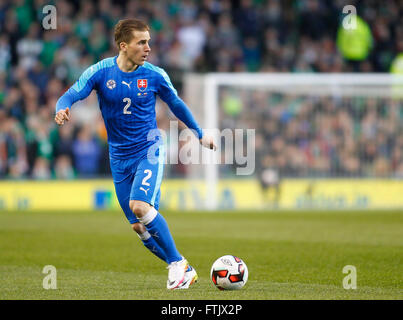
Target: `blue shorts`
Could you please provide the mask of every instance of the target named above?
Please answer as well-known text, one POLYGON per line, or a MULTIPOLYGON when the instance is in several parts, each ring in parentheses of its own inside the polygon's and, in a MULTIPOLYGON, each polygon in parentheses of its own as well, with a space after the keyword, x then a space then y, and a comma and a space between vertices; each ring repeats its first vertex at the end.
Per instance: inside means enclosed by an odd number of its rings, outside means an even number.
POLYGON ((110 163, 116 194, 120 205, 128 220, 132 224, 140 221, 131 210, 129 206, 130 200, 139 200, 148 203, 158 210, 159 206, 160 192, 160 187, 163 175, 164 157, 164 146, 160 144, 159 148, 154 146, 154 154, 149 155, 147 149, 142 157, 127 159, 116 159, 110 158, 110 163))

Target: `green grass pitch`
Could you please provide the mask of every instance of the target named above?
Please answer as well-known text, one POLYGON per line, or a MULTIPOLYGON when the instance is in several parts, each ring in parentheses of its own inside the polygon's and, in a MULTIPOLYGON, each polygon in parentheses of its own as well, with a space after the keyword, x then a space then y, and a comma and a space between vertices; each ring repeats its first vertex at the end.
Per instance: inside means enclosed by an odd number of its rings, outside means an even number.
POLYGON ((0 214, 0 299, 158 299, 162 300, 193 299, 267 300, 272 299, 403 299, 403 212, 251 212, 247 211, 221 212, 163 212, 172 232, 178 248, 199 273, 199 282, 187 290, 168 291, 166 287, 167 271, 165 264, 147 251, 126 221, 123 213, 115 211, 69 212, 2 212, 0 214), (243 289, 236 291, 218 291, 212 284, 209 277, 210 268, 215 259, 227 253, 241 257, 247 264, 249 271, 249 280, 243 289), (57 267, 57 290, 46 290, 41 286, 45 275, 42 271, 47 264, 57 267), (343 288, 343 268, 347 265, 354 265, 357 271, 357 290, 347 290, 343 288))

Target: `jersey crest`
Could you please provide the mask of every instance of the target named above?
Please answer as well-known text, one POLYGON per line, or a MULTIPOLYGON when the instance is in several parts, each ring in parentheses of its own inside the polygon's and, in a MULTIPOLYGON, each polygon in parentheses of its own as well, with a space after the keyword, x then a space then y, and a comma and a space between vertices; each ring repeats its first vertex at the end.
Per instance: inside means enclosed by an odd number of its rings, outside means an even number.
POLYGON ((147 79, 138 79, 137 82, 137 86, 140 91, 143 92, 147 89, 148 84, 147 79))

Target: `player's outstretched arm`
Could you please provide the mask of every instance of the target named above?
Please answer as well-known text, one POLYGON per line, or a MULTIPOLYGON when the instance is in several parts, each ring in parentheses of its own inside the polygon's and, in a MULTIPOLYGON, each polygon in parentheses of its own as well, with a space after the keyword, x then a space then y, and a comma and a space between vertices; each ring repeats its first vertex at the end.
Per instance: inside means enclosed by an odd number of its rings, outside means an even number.
POLYGON ((213 137, 209 135, 204 133, 193 116, 190 110, 181 98, 177 94, 177 92, 174 88, 168 76, 164 70, 158 67, 157 69, 160 75, 160 85, 158 93, 162 100, 165 101, 171 110, 178 119, 185 123, 186 126, 194 131, 195 135, 199 138, 201 145, 209 149, 213 149, 215 151, 217 148, 215 143, 213 137))
POLYGON ((216 150, 216 145, 214 141, 213 137, 203 132, 197 123, 192 114, 190 110, 182 100, 178 97, 172 101, 170 101, 168 104, 170 108, 173 112, 177 118, 186 124, 188 128, 192 129, 199 138, 200 144, 205 147, 209 149, 216 150))
POLYGON ((166 101, 171 110, 178 119, 185 123, 186 126, 194 131, 195 135, 199 137, 199 140, 202 146, 215 151, 217 147, 212 136, 204 133, 197 123, 192 114, 190 110, 184 102, 179 97, 175 95, 169 100, 167 99, 166 101))
POLYGON ((65 122, 70 120, 70 112, 68 107, 65 109, 60 110, 56 113, 55 118, 55 122, 60 126, 62 126, 65 122))
POLYGON ((70 120, 70 109, 73 104, 78 101, 84 99, 89 96, 89 95, 95 86, 97 81, 97 75, 101 74, 97 71, 101 70, 100 63, 88 67, 74 85, 67 90, 58 100, 56 104, 56 109, 55 122, 60 126, 64 124, 65 122, 70 120))

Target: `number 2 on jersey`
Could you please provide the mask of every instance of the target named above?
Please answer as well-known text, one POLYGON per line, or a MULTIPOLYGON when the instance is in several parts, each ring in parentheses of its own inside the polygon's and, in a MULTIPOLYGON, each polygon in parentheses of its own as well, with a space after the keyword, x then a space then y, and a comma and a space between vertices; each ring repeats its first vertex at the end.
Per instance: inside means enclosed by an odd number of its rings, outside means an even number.
POLYGON ((123 110, 123 113, 126 114, 131 114, 131 111, 128 110, 129 106, 130 108, 131 103, 131 99, 126 97, 126 98, 123 99, 123 102, 127 103, 126 104, 123 110))

